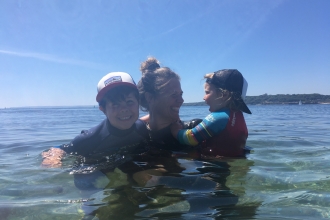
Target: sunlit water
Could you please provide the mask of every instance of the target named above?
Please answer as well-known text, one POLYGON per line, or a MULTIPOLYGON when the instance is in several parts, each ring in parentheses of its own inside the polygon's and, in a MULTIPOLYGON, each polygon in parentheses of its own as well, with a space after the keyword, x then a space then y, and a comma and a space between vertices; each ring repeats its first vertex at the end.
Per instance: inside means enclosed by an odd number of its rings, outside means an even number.
MULTIPOLYGON (((207 161, 198 161, 187 158, 180 158, 169 161, 154 161, 154 163, 170 164, 169 172, 160 177, 155 174, 153 183, 143 187, 128 181, 126 174, 117 169, 109 175, 110 182, 104 189, 85 194, 76 188, 73 181, 73 175, 69 174, 73 162, 69 157, 65 159, 62 168, 40 168, 41 158, 40 153, 50 147, 68 142, 83 130, 97 125, 104 117, 98 109, 93 107, 23 108, 0 109, 0 219, 88 219, 84 214, 88 209, 96 210, 100 219, 263 219, 330 219, 330 105, 274 105, 272 106, 250 106, 253 115, 245 115, 249 131, 248 145, 254 149, 245 159, 234 159, 207 161)), ((181 119, 203 118, 208 112, 207 107, 181 107, 181 119)))

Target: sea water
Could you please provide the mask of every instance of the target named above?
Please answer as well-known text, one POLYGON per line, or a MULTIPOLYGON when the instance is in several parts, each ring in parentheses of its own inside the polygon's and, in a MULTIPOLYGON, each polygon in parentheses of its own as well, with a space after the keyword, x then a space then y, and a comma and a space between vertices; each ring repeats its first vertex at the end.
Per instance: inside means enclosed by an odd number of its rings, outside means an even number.
MULTIPOLYGON (((108 175, 109 182, 101 189, 85 194, 75 186, 73 177, 70 173, 73 161, 66 157, 61 168, 45 168, 40 166, 42 159, 40 154, 51 147, 67 143, 84 129, 92 128, 104 119, 104 115, 95 106, 75 107, 9 108, 0 110, 0 219, 86 219, 85 214, 89 209, 97 213, 98 219, 308 219, 330 219, 330 105, 255 105, 250 107, 252 115, 244 114, 249 132, 247 145, 254 149, 246 158, 205 160, 196 160, 186 157, 181 157, 160 161, 152 161, 158 166, 164 166, 169 168, 167 173, 152 175, 152 182, 142 186, 132 183, 126 175, 118 169, 108 175)), ((183 106, 180 111, 181 119, 204 118, 208 113, 208 106, 183 106)), ((102 186, 102 180, 98 180, 102 186)))

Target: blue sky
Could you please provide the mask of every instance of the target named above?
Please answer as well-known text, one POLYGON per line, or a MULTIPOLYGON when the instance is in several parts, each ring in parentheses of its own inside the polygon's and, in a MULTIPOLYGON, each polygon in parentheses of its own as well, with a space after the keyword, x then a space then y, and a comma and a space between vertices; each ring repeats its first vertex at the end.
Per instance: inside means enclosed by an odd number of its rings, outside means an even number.
POLYGON ((130 73, 137 82, 140 78, 139 65, 149 56, 154 56, 165 66, 170 67, 180 75, 185 102, 203 101, 203 75, 220 69, 235 68, 242 72, 249 84, 247 95, 276 94, 301 94, 318 93, 330 96, 330 0, 243 0, 162 0, 156 1, 148 0, 118 0, 106 1, 72 0, 68 1, 50 0, 45 1, 1 0, 0 5, 0 107, 95 105, 96 87, 99 80, 106 74, 113 71, 124 71, 130 73))

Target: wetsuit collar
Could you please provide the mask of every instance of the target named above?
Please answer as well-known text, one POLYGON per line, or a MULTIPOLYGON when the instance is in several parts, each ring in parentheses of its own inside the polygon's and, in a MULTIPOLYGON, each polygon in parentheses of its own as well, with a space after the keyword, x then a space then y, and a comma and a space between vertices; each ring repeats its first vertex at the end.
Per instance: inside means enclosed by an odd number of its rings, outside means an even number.
POLYGON ((107 121, 107 128, 110 134, 121 137, 124 136, 125 136, 133 131, 135 127, 135 122, 131 127, 131 128, 124 130, 119 129, 113 126, 109 121, 108 119, 107 121))
POLYGON ((230 109, 228 108, 222 108, 216 111, 213 112, 230 112, 230 109))

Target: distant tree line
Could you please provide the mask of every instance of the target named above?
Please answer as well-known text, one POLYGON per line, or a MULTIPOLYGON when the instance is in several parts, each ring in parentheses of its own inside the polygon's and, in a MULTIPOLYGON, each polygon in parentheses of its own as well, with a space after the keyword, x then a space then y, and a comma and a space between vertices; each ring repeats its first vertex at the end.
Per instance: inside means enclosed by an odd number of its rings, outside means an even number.
MULTIPOLYGON (((302 104, 315 104, 330 103, 330 95, 324 95, 318 94, 314 93, 316 94, 283 94, 271 95, 265 94, 257 96, 247 96, 244 102, 248 105, 255 105, 259 104, 263 105, 272 104, 298 104, 300 100, 302 104)), ((193 103, 184 103, 183 105, 195 106, 200 105, 206 105, 205 102, 195 102, 193 103)))

